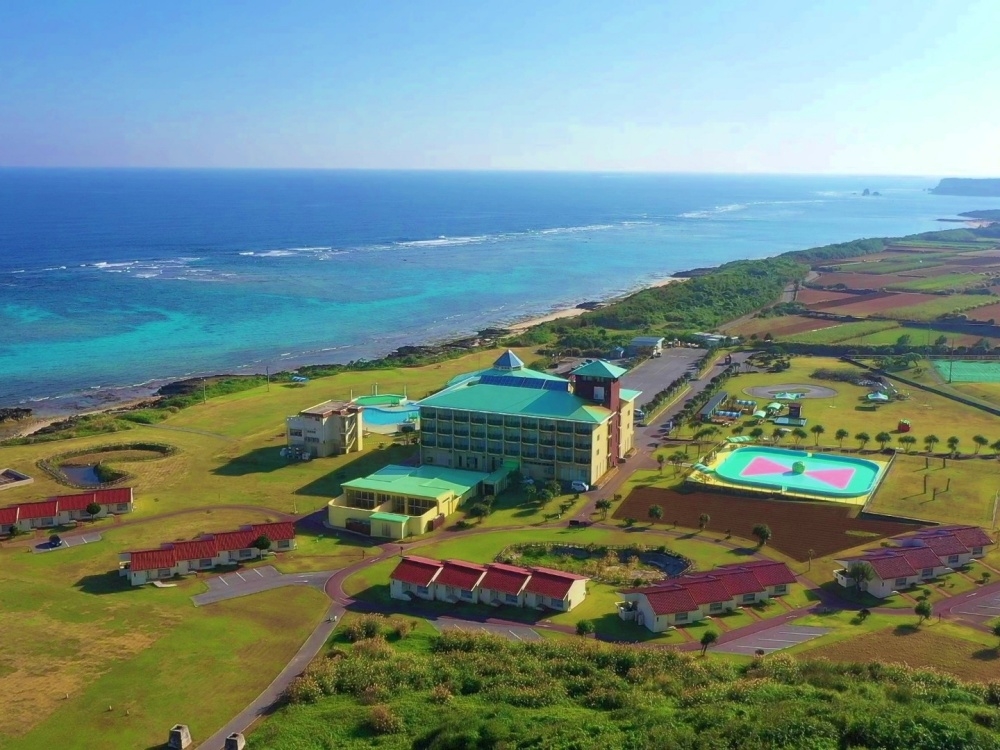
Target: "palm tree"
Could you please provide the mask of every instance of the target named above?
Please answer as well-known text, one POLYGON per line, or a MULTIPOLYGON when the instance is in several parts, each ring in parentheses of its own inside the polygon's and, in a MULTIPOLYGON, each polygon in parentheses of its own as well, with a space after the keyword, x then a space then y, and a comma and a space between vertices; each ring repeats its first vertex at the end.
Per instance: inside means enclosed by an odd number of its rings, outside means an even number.
POLYGON ((855 583, 855 587, 859 594, 863 592, 863 585, 874 578, 875 573, 870 563, 863 561, 856 561, 849 564, 845 575, 855 583))
POLYGON ((710 515, 706 513, 702 513, 699 517, 699 529, 704 530, 708 525, 710 521, 710 515))
POLYGON ((800 428, 794 428, 791 433, 794 439, 794 443, 797 448, 802 440, 809 436, 805 431, 800 428))
POLYGON ((914 436, 906 434, 906 435, 901 436, 898 440, 899 443, 904 446, 904 450, 908 453, 913 445, 918 441, 914 436))
POLYGON ((880 444, 880 449, 884 451, 886 447, 886 445, 892 441, 892 436, 889 432, 882 431, 875 436, 875 440, 880 444))
POLYGON ((662 474, 664 462, 666 461, 665 456, 661 453, 657 453, 656 458, 657 463, 659 468, 659 472, 662 474))
POLYGON ((596 502, 595 506, 597 510, 601 511, 602 515, 602 519, 607 517, 608 511, 611 509, 612 505, 611 501, 607 499, 601 499, 596 502))
POLYGON ((825 429, 822 424, 817 424, 810 428, 810 432, 814 435, 815 439, 815 445, 818 446, 819 440, 821 435, 825 434, 825 429))
POLYGON ((781 428, 775 427, 772 432, 772 439, 775 444, 778 444, 783 438, 786 432, 781 428))
POLYGON ((654 504, 648 508, 648 516, 650 519, 651 524, 656 521, 662 520, 664 512, 662 506, 654 504))
POLYGON ((946 441, 950 451, 953 455, 957 455, 959 446, 960 440, 957 436, 950 436, 946 441))
POLYGON ((932 453, 934 446, 940 442, 940 439, 935 435, 931 434, 924 437, 923 441, 927 449, 927 453, 932 453))
POLYGON ((835 434, 835 439, 839 441, 839 446, 842 450, 844 440, 849 437, 849 432, 842 428, 837 430, 835 434))
POLYGON ((990 444, 990 449, 994 451, 995 456, 1000 460, 1000 439, 990 444))
POLYGON ((976 446, 975 451, 975 455, 979 454, 981 449, 989 444, 989 440, 985 437, 977 434, 972 439, 976 446))
POLYGON ((709 630, 702 635, 700 642, 702 649, 702 656, 706 655, 708 648, 718 640, 718 635, 715 631, 709 630))
POLYGON ((871 438, 869 434, 865 432, 859 432, 853 437, 859 444, 859 452, 863 451, 865 446, 870 440, 871 438))
MULTIPOLYGON (((758 441, 764 436, 765 430, 759 426, 753 428, 750 432, 750 436, 754 441, 758 441)), ((1000 453, 1000 451, 997 452, 1000 453)))
POLYGON ((679 466, 687 457, 685 453, 680 451, 675 451, 669 456, 669 460, 674 467, 674 473, 676 474, 679 466))
POLYGON ((745 428, 744 424, 736 424, 731 430, 732 434, 737 436, 742 435, 745 428))

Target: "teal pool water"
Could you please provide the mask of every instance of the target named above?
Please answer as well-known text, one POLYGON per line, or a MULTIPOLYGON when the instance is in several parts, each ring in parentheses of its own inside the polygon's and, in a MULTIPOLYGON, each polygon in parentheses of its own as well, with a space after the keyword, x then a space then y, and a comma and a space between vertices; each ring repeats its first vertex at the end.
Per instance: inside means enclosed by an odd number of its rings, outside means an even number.
POLYGON ((362 396, 355 399, 355 403, 361 406, 398 406, 404 400, 403 396, 396 394, 379 394, 381 395, 362 396))
POLYGON ((419 407, 415 406, 409 406, 390 408, 381 408, 370 406, 366 406, 363 411, 363 419, 365 424, 380 426, 386 426, 398 424, 416 419, 419 415, 419 407))
POLYGON ((814 454, 804 451, 765 447, 747 446, 723 455, 713 473, 727 482, 783 492, 793 492, 821 497, 856 497, 868 494, 873 490, 881 471, 880 464, 862 459, 835 455, 814 454))

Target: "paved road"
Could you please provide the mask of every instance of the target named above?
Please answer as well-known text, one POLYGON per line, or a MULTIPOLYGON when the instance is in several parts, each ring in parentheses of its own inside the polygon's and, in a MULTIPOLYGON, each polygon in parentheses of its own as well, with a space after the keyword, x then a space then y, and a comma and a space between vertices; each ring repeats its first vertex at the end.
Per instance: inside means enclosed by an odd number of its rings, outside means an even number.
POLYGON ((705 354, 706 349, 676 348, 664 349, 661 357, 646 360, 641 365, 625 374, 621 379, 622 387, 642 391, 643 395, 639 397, 638 402, 643 405, 649 402, 655 394, 689 371, 694 364, 705 354))
POLYGON ((283 575, 271 566, 266 566, 261 568, 247 569, 215 577, 208 580, 209 591, 192 597, 195 606, 203 606, 226 600, 293 585, 306 585, 323 592, 329 578, 333 575, 333 571, 324 571, 283 575))
POLYGON ((715 650, 728 653, 753 654, 759 649, 769 653, 791 647, 819 637, 831 632, 832 628, 787 625, 783 624, 721 643, 715 650))
POLYGON ((329 608, 324 618, 293 658, 267 688, 242 712, 217 732, 200 744, 194 743, 202 750, 223 750, 226 737, 235 732, 245 732, 253 723, 266 714, 279 699, 292 680, 302 672, 321 650, 344 614, 343 608, 335 604, 329 608))
POLYGON ((980 629, 987 629, 987 621, 1000 617, 1000 582, 977 587, 971 591, 937 602, 934 607, 934 613, 947 618, 961 620, 980 629))

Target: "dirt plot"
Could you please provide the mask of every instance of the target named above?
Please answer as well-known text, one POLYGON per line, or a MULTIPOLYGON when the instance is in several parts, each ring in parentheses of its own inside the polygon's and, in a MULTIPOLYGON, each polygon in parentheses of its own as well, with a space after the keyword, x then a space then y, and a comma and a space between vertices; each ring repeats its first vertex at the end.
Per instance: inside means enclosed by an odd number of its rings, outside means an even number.
POLYGON ((963 313, 968 319, 973 320, 987 321, 992 320, 1000 320, 1000 302, 966 311, 963 313))
POLYGON ((647 487, 634 490, 613 515, 616 519, 633 518, 641 523, 649 521, 648 510, 651 505, 660 505, 664 511, 662 523, 697 529, 700 515, 706 512, 711 518, 710 527, 715 530, 729 530, 735 536, 753 540, 752 527, 760 523, 768 524, 774 536, 768 545, 799 561, 809 560, 808 550, 812 549, 817 559, 868 542, 877 543, 878 539, 915 530, 920 526, 892 522, 863 520, 850 517, 855 508, 833 504, 748 498, 701 491, 685 492, 647 487))
POLYGON ((857 294, 849 294, 841 299, 824 302, 816 303, 810 306, 812 309, 820 311, 831 311, 840 312, 840 308, 862 304, 868 302, 873 302, 885 298, 893 296, 893 292, 873 292, 875 293, 857 294))
POLYGON ((754 334, 761 336, 770 333, 777 337, 827 328, 838 325, 840 321, 834 320, 827 320, 802 316, 782 316, 771 318, 751 318, 731 328, 729 332, 742 336, 748 336, 754 334))
POLYGON ((859 295, 849 292, 803 288, 795 294, 795 301, 808 306, 817 305, 821 303, 828 303, 846 299, 856 299, 859 295))
POLYGON ((1000 650, 933 631, 933 626, 914 628, 902 625, 896 628, 862 635, 805 651, 803 658, 823 657, 836 662, 880 662, 904 664, 913 668, 933 668, 966 680, 987 682, 995 680, 1000 672, 1000 650))
POLYGON ((947 275, 951 272, 944 265, 920 271, 911 271, 892 274, 831 273, 822 275, 812 283, 826 286, 830 286, 842 284, 846 289, 865 290, 878 290, 899 286, 923 279, 935 278, 947 275))
POLYGON ((901 308, 910 308, 925 304, 940 302, 942 296, 917 293, 897 293, 886 292, 863 295, 856 302, 846 301, 829 305, 822 305, 815 308, 819 311, 835 313, 839 315, 848 315, 860 317, 881 313, 886 314, 901 308))

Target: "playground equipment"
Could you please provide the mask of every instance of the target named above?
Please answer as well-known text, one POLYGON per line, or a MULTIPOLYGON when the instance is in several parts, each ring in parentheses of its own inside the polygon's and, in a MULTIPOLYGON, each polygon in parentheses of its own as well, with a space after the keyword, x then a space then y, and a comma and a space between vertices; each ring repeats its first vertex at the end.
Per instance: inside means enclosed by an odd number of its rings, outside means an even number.
POLYGON ((898 421, 897 427, 897 431, 901 433, 906 433, 911 431, 911 425, 909 419, 902 419, 898 421))

